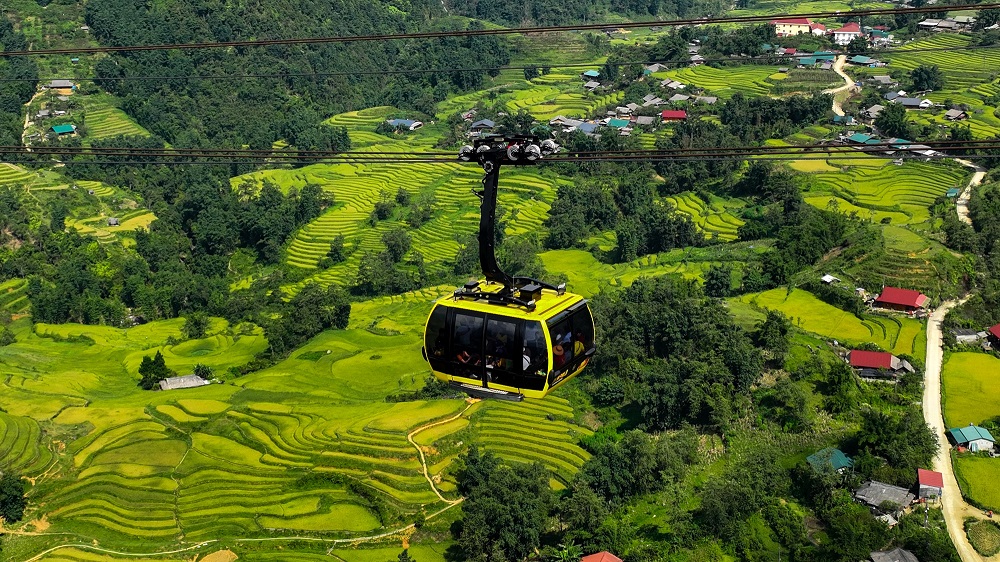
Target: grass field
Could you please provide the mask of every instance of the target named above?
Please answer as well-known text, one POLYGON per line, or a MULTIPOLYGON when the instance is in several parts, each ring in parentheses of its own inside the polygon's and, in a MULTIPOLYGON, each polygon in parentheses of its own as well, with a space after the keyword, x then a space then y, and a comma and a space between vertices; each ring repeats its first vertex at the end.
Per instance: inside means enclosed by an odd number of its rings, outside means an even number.
POLYGON ((87 132, 86 139, 90 141, 122 135, 150 136, 149 132, 115 105, 115 100, 113 96, 101 94, 87 96, 79 96, 78 100, 83 102, 86 112, 86 124, 87 132))
POLYGON ((965 529, 970 542, 977 552, 984 556, 992 556, 1000 552, 1000 527, 996 522, 983 520, 979 520, 974 522, 966 522, 965 529))
POLYGON ((943 415, 949 427, 963 426, 972 423, 980 423, 996 416, 1000 416, 1000 390, 995 383, 995 375, 1000 372, 1000 360, 987 354, 963 352, 950 354, 943 367, 942 378, 944 400, 943 415))
POLYGON ((861 319, 850 313, 823 302, 807 291, 795 289, 790 293, 784 288, 778 288, 766 292, 747 295, 729 300, 738 303, 749 304, 760 309, 778 310, 786 315, 794 325, 804 330, 851 345, 871 342, 892 353, 922 356, 919 334, 923 331, 923 325, 919 321, 907 318, 872 316, 861 319))
POLYGON ((984 509, 992 509, 1000 512, 1000 492, 994 484, 1000 476, 1000 466, 995 459, 970 455, 958 455, 953 457, 956 476, 963 495, 984 509))
POLYGON ((689 216, 696 225, 709 237, 728 242, 736 240, 738 228, 743 225, 743 221, 734 215, 733 211, 743 206, 738 200, 727 200, 717 197, 707 203, 692 192, 685 192, 680 194, 666 198, 678 211, 689 216))

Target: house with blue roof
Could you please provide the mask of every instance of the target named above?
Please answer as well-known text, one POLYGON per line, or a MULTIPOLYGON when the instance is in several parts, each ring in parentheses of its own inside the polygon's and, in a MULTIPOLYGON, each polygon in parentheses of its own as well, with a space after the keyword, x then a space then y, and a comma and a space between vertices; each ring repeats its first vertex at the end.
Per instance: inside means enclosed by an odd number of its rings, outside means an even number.
POLYGON ((386 121, 388 125, 395 129, 403 129, 412 131, 418 128, 422 127, 423 123, 419 121, 406 119, 392 119, 386 121))
POLYGON ((853 116, 847 116, 835 115, 833 118, 833 123, 838 124, 847 125, 851 125, 855 124, 856 120, 853 116))
POLYGON ((588 70, 584 72, 583 72, 581 76, 585 79, 591 79, 598 78, 600 75, 599 71, 595 70, 588 70))
POLYGON ((946 433, 948 438, 954 445, 964 447, 973 452, 986 451, 992 451, 995 443, 994 437, 984 428, 971 424, 968 426, 949 429, 946 433))
MULTIPOLYGON (((847 141, 852 143, 859 144, 868 144, 871 140, 875 138, 874 136, 866 133, 855 133, 847 137, 847 141)), ((876 142, 878 142, 876 138, 876 142)))
POLYGON ((806 458, 807 463, 817 472, 823 472, 827 470, 832 470, 836 472, 841 473, 853 467, 853 460, 837 448, 829 447, 816 452, 806 458))
POLYGON ((825 61, 834 62, 836 56, 833 52, 827 51, 818 51, 813 53, 813 57, 820 61, 825 61))

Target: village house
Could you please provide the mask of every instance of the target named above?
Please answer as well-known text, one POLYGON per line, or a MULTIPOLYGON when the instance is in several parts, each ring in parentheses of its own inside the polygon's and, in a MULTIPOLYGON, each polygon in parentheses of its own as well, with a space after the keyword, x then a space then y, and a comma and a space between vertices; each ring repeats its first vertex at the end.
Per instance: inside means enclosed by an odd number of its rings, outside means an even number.
POLYGON ((915 499, 914 495, 904 488, 876 481, 868 481, 857 490, 854 495, 855 499, 868 506, 874 511, 881 513, 897 511, 910 505, 915 499))
POLYGON ((489 119, 482 119, 475 122, 470 125, 470 136, 480 136, 491 130, 496 126, 495 122, 489 119))
POLYGON ((895 103, 899 103, 908 109, 927 109, 933 106, 933 102, 928 99, 898 96, 891 100, 895 103))
POLYGON ((636 126, 653 126, 655 123, 655 118, 652 116, 637 116, 635 122, 636 126))
POLYGON ((73 81, 64 79, 54 79, 44 86, 44 88, 48 89, 67 90, 65 89, 72 90, 77 88, 73 81))
POLYGON ((853 467, 853 460, 837 448, 825 448, 807 457, 806 460, 813 470, 817 472, 823 472, 830 470, 839 473, 843 473, 853 467))
POLYGON ((167 378, 159 382, 159 386, 161 390, 173 390, 200 387, 211 383, 194 374, 184 376, 167 378))
POLYGON ((861 350, 851 350, 848 355, 848 361, 851 367, 856 370, 859 376, 866 378, 884 379, 897 377, 906 372, 913 373, 914 369, 910 363, 897 357, 890 353, 861 350))
POLYGON ((670 97, 667 101, 672 103, 685 102, 692 98, 690 96, 683 94, 675 94, 670 97))
POLYGON ((941 498, 943 494, 943 473, 917 468, 918 492, 918 498, 922 499, 937 498, 941 498))
POLYGON ((888 551, 870 552, 870 558, 871 562, 920 562, 916 556, 907 550, 898 547, 892 550, 888 551))
POLYGON ((946 433, 949 440, 954 446, 963 447, 973 452, 986 451, 992 451, 994 446, 995 440, 987 429, 971 424, 968 426, 949 429, 946 433))
POLYGON ((661 112, 661 117, 663 121, 681 121, 687 119, 687 114, 685 110, 665 110, 661 112))
POLYGON ((874 305, 881 308, 907 312, 912 312, 924 308, 928 302, 928 297, 915 290, 904 289, 892 287, 884 287, 881 293, 874 301, 874 305))
POLYGON ((944 118, 951 121, 955 121, 964 120, 968 118, 968 114, 964 111, 959 109, 950 109, 944 113, 944 118))
POLYGON ((786 19, 777 19, 770 22, 775 28, 775 32, 778 37, 783 37, 811 33, 812 22, 807 18, 790 18, 786 19))
POLYGON ((588 70, 581 73, 581 78, 587 81, 595 79, 599 77, 600 75, 599 71, 595 70, 588 70))
POLYGON ((854 39, 862 36, 862 32, 859 24, 855 22, 851 22, 846 24, 842 27, 829 33, 833 36, 833 41, 838 45, 844 46, 849 44, 854 39))
POLYGON ((694 98, 695 102, 708 105, 712 105, 717 104, 718 98, 714 96, 697 96, 694 98))
POLYGON ((118 218, 114 217, 111 217, 107 219, 108 226, 120 226, 120 222, 118 218))
POLYGON ((898 84, 898 82, 894 80, 888 75, 875 75, 870 79, 880 86, 886 86, 890 87, 898 84))
POLYGON ((876 119, 881 112, 885 109, 883 105, 875 104, 868 108, 863 111, 863 116, 867 118, 872 120, 876 119))
POLYGON ((675 80, 665 79, 660 84, 662 87, 674 90, 685 89, 686 85, 675 80))
POLYGON ((76 126, 72 124, 59 124, 51 127, 50 130, 57 135, 74 134, 76 131, 76 126))
POLYGON ((810 23, 810 32, 814 35, 819 36, 823 36, 827 34, 827 29, 825 25, 818 23, 812 22, 814 23, 810 23))
MULTIPOLYGON (((987 338, 987 331, 978 331, 974 329, 962 328, 956 328, 951 330, 958 344, 976 344, 987 338)), ((949 192, 955 191, 957 196, 958 188, 953 188, 949 192)))
POLYGON ((987 333, 987 338, 989 342, 994 349, 1000 349, 1000 324, 989 327, 987 333))
POLYGON ((423 126, 422 122, 414 120, 402 119, 393 119, 385 121, 387 124, 396 129, 405 129, 411 131, 415 130, 423 126))
POLYGON ((600 83, 596 81, 588 81, 583 85, 584 89, 589 90, 587 91, 592 91, 601 85, 600 84, 600 83))

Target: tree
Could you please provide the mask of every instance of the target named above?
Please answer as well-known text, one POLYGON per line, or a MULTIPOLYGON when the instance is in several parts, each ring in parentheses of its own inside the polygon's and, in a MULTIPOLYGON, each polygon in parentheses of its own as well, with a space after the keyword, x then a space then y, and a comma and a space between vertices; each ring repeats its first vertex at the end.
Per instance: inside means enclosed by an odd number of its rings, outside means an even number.
POLYGON ((464 517, 459 542, 467 560, 490 562, 522 560, 538 548, 553 504, 552 493, 548 483, 549 473, 542 465, 535 463, 530 465, 520 464, 513 467, 500 464, 489 451, 481 455, 474 446, 468 454, 461 457, 465 466, 458 476, 460 491, 464 491, 466 499, 462 507, 464 517))
POLYGON ((527 66, 523 69, 524 79, 529 81, 539 76, 539 69, 534 66, 527 66))
POLYGON ((755 344, 771 352, 775 358, 779 363, 783 362, 783 358, 789 347, 789 333, 791 329, 791 322, 780 311, 768 310, 766 319, 758 328, 754 335, 755 344))
POLYGON ((209 316, 202 312, 194 312, 187 316, 182 327, 182 333, 189 339, 199 339, 204 337, 210 322, 209 316))
POLYGON ((863 35, 859 35, 850 41, 846 47, 847 52, 852 55, 866 52, 869 48, 867 38, 863 35))
POLYGON ((382 240, 391 262, 397 264, 409 250, 412 242, 411 238, 407 232, 401 227, 396 227, 382 235, 382 240))
POLYGON ((404 549, 397 557, 397 562, 418 562, 413 558, 408 554, 408 549, 404 549))
POLYGON ((25 496, 25 490, 24 483, 19 474, 9 471, 4 473, 0 478, 0 516, 8 523, 13 523, 21 520, 27 503, 25 496))
POLYGON ((715 265, 713 264, 706 273, 704 283, 704 290, 706 295, 714 297, 726 297, 730 295, 732 290, 732 266, 729 264, 715 265))
POLYGON ((138 371, 141 376, 139 386, 144 389, 149 390, 153 389, 160 381, 172 376, 175 373, 166 367, 162 353, 158 350, 154 357, 144 356, 139 367, 138 371))
POLYGON ((193 374, 205 380, 209 380, 212 378, 213 372, 211 368, 206 365, 202 364, 196 364, 193 370, 193 374))
POLYGON ((61 201, 56 201, 52 206, 50 213, 51 217, 50 228, 54 231, 61 232, 65 230, 65 222, 68 212, 67 206, 61 201))
POLYGON ((927 90, 941 90, 944 86, 944 79, 943 74, 937 65, 921 65, 910 71, 910 78, 913 85, 913 89, 920 91, 927 90))
POLYGON ((338 234, 333 239, 326 257, 330 259, 334 264, 343 262, 347 256, 345 250, 345 238, 343 234, 338 234))
POLYGON ((906 138, 912 137, 910 129, 906 119, 906 109, 901 104, 895 103, 890 103, 883 109, 875 120, 875 126, 883 136, 889 137, 906 138))
POLYGON ((9 327, 5 326, 0 331, 0 347, 5 346, 12 344, 16 342, 16 337, 12 330, 11 331, 9 327))

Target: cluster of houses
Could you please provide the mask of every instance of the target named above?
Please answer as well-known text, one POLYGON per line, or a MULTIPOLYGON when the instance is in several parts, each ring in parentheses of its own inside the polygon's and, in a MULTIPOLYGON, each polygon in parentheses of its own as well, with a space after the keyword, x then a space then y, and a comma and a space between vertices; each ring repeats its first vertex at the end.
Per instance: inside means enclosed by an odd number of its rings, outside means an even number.
MULTIPOLYGON (((924 502, 938 500, 943 496, 944 483, 942 473, 923 469, 917 469, 915 488, 909 489, 873 480, 866 482, 853 492, 855 500, 869 508, 875 518, 892 527, 898 523, 897 519, 903 511, 916 501, 924 502)), ((828 447, 808 456, 806 460, 810 467, 817 472, 825 472, 830 471, 843 474, 852 470, 854 465, 853 460, 839 449, 828 447)), ((911 552, 899 548, 891 550, 870 553, 870 561, 875 562, 920 562, 911 552)))
POLYGON ((971 16, 956 16, 943 19, 929 18, 918 23, 918 29, 926 31, 943 32, 956 32, 971 31, 976 18, 971 16))
POLYGON ((771 25, 775 25, 775 32, 778 37, 783 37, 806 34, 811 34, 817 36, 828 36, 835 44, 843 46, 860 37, 864 37, 870 42, 879 46, 888 44, 892 42, 892 36, 886 26, 862 27, 858 22, 849 22, 836 29, 828 29, 822 24, 812 21, 808 18, 787 18, 770 21, 771 25))
POLYGON ((965 328, 956 328, 951 330, 958 344, 973 345, 980 344, 985 349, 993 349, 1000 350, 1000 324, 997 324, 981 331, 965 328))
MULTIPOLYGON (((897 138, 881 139, 877 135, 866 133, 855 133, 848 135, 840 135, 840 142, 852 146, 858 150, 870 153, 876 152, 900 158, 916 158, 927 160, 940 156, 940 152, 934 150, 928 145, 917 144, 905 139, 897 138)), ((919 292, 913 291, 904 294, 897 291, 909 291, 890 287, 888 293, 882 301, 876 300, 872 306, 913 313, 923 309, 923 304, 918 306, 904 305, 896 305, 889 300, 895 298, 910 301, 918 298, 919 292)), ((921 304, 926 302, 925 295, 921 304)), ((879 111, 885 108, 875 108, 879 111)), ((902 159, 897 161, 902 164, 902 159)))

